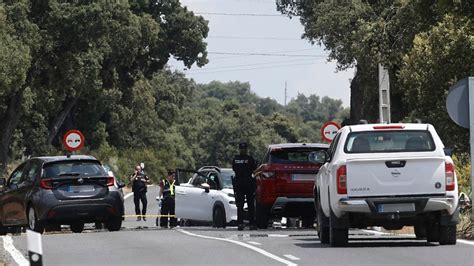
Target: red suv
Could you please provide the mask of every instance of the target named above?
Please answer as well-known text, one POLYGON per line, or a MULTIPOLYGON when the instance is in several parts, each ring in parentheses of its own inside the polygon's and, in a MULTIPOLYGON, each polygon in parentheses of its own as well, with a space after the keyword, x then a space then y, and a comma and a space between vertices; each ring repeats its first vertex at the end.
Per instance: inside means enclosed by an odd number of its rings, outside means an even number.
POLYGON ((268 227, 269 219, 275 216, 282 217, 301 217, 303 222, 303 227, 310 227, 314 224, 315 214, 313 191, 315 177, 320 167, 319 164, 311 163, 308 158, 311 152, 328 149, 329 145, 325 144, 301 143, 290 143, 286 144, 275 144, 269 146, 262 164, 256 169, 255 173, 257 186, 256 193, 256 222, 258 227, 263 229, 268 227))

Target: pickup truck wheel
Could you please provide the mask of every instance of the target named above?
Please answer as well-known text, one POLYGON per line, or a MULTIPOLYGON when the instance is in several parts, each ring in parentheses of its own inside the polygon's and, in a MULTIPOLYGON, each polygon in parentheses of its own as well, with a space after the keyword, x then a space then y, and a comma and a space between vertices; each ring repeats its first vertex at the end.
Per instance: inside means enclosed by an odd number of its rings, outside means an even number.
POLYGON ((226 223, 225 218, 225 214, 221 207, 215 207, 213 213, 213 227, 220 228, 225 228, 226 223))
POLYGON ((82 232, 84 229, 84 223, 78 222, 76 223, 74 223, 70 225, 70 228, 72 232, 77 233, 82 233, 82 232))
POLYGON ((447 226, 442 225, 440 226, 439 227, 439 241, 440 245, 455 245, 456 243, 457 238, 456 233, 456 225, 445 225, 447 226))
POLYGON ((348 228, 338 228, 330 227, 330 243, 332 247, 343 247, 347 246, 348 242, 348 228))
POLYGON ((439 242, 440 236, 439 227, 437 224, 433 224, 426 227, 426 238, 427 242, 439 242))
POLYGON ((267 208, 256 202, 256 221, 257 227, 261 229, 265 229, 268 228, 269 216, 270 212, 269 208, 267 208))
POLYGON ((317 233, 318 231, 318 236, 322 244, 329 244, 329 227, 327 226, 329 223, 329 218, 325 216, 325 215, 322 210, 322 208, 318 200, 317 205, 317 222, 318 228, 317 233))
POLYGON ((427 234, 426 232, 426 228, 422 225, 416 225, 414 226, 414 230, 416 237, 416 239, 426 239, 427 234))

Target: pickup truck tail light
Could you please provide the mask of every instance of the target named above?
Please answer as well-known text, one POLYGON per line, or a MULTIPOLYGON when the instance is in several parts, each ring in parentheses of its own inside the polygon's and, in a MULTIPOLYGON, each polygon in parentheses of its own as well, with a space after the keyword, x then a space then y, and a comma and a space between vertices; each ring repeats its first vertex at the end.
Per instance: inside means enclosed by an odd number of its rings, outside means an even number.
POLYGON ((274 177, 275 176, 275 172, 262 172, 262 175, 267 178, 274 177))
POLYGON ((40 181, 39 186, 43 189, 51 189, 53 188, 52 179, 50 178, 46 178, 48 179, 40 179, 40 181))
POLYGON ((454 191, 455 187, 455 169, 453 164, 449 162, 446 162, 445 165, 446 191, 454 191))
POLYGON ((344 164, 337 169, 336 177, 337 187, 337 193, 340 194, 347 194, 347 172, 346 167, 344 164))

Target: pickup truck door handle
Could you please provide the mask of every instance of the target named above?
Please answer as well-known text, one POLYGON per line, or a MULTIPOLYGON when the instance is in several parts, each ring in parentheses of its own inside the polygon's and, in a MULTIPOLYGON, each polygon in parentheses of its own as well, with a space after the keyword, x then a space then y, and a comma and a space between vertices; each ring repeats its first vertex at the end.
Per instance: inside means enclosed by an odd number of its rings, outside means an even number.
POLYGON ((401 168, 405 167, 406 163, 406 161, 404 160, 395 160, 393 161, 386 161, 385 164, 388 168, 401 168))

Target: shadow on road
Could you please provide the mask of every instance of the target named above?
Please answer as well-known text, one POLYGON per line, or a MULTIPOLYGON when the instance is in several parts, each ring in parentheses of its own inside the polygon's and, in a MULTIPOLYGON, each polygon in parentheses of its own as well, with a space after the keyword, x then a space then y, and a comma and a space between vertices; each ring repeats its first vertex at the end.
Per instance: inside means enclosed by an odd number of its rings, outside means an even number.
MULTIPOLYGON (((381 239, 379 238, 376 239, 364 238, 356 238, 354 239, 349 239, 349 242, 347 248, 360 248, 389 247, 429 247, 438 246, 437 244, 429 243, 425 241, 420 240, 420 241, 415 240, 412 238, 381 239)), ((318 239, 296 239, 302 241, 307 241, 312 240, 318 242, 308 243, 295 243, 296 246, 303 248, 333 248, 328 244, 321 244, 318 239)))

